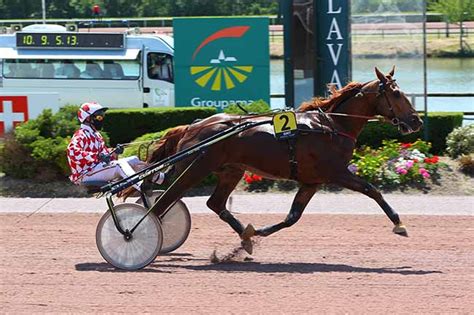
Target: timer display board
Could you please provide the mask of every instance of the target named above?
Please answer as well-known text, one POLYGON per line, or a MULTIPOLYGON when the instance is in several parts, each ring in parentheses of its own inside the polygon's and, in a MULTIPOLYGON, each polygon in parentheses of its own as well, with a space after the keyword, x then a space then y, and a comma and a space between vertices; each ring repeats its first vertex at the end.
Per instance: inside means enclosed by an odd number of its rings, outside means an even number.
POLYGON ((16 44, 17 48, 36 48, 34 49, 43 48, 48 49, 61 48, 92 49, 125 49, 125 34, 111 33, 45 33, 37 32, 33 33, 19 32, 16 35, 16 44))

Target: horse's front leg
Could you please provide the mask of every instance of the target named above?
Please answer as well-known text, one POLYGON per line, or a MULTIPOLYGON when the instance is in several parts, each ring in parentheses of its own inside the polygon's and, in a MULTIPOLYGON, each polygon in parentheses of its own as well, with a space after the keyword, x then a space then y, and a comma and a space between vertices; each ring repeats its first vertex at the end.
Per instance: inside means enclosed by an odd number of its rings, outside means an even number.
POLYGON ((367 182, 363 179, 353 174, 346 170, 346 171, 340 173, 341 175, 336 179, 335 183, 346 188, 363 193, 364 194, 375 200, 395 226, 393 229, 393 233, 403 236, 408 236, 407 229, 402 223, 398 215, 395 211, 385 200, 380 192, 373 186, 367 182))
POLYGON ((305 208, 315 193, 318 189, 320 185, 303 185, 298 191, 293 201, 290 211, 285 220, 279 223, 261 228, 255 231, 255 235, 262 236, 268 236, 284 228, 290 227, 297 222, 300 218, 305 208))

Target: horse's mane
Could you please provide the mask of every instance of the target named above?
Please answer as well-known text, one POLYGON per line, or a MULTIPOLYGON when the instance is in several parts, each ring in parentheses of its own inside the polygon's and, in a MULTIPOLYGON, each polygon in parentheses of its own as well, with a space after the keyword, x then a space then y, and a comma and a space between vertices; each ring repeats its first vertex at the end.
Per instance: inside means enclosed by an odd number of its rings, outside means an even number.
POLYGON ((344 87, 336 91, 335 85, 330 88, 331 95, 329 98, 325 98, 315 97, 308 101, 302 103, 298 110, 300 112, 304 112, 318 109, 319 107, 325 111, 330 112, 335 109, 338 105, 354 94, 353 92, 361 89, 364 84, 357 82, 350 82, 344 87))

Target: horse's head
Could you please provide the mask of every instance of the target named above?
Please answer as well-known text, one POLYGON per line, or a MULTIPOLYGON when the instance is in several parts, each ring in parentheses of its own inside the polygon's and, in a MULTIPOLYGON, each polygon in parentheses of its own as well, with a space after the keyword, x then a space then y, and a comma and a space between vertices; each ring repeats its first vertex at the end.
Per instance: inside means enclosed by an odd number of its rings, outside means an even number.
POLYGON ((376 100, 376 114, 384 116, 389 121, 399 129, 402 134, 407 134, 418 131, 422 127, 422 122, 415 109, 403 92, 401 91, 393 78, 395 70, 394 66, 387 76, 379 71, 377 67, 374 68, 378 79, 378 90, 376 100))

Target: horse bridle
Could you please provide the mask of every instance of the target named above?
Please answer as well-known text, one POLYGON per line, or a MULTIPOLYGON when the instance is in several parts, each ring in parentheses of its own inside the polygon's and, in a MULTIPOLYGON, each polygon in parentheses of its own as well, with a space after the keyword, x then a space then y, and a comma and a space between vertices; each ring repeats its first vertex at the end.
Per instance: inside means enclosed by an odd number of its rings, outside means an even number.
POLYGON ((398 127, 399 126, 401 122, 400 120, 396 115, 393 109, 393 107, 386 93, 386 89, 388 85, 389 86, 396 85, 395 79, 391 80, 389 80, 385 82, 380 81, 378 87, 378 93, 376 97, 383 95, 388 107, 389 112, 392 114, 393 118, 390 120, 392 124, 393 125, 398 127))
MULTIPOLYGON (((398 127, 402 123, 398 117, 396 115, 393 109, 392 103, 390 101, 386 93, 386 89, 387 87, 395 84, 396 86, 396 80, 394 79, 390 79, 386 81, 379 81, 378 85, 378 89, 375 91, 366 91, 364 90, 364 86, 370 82, 365 83, 363 87, 359 89, 358 93, 354 96, 357 97, 361 97, 365 94, 377 94, 376 97, 377 98, 382 95, 383 95, 389 111, 393 117, 389 120, 393 125, 398 127)), ((370 116, 364 116, 368 119, 369 117, 370 116)), ((374 117, 370 117, 370 118, 376 118, 374 117)))

